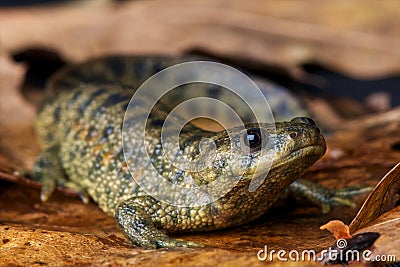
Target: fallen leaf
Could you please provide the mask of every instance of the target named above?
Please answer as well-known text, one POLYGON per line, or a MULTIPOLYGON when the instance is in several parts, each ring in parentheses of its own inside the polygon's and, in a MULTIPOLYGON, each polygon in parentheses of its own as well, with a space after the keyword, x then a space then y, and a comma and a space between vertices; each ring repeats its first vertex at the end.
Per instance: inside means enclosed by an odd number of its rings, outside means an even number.
POLYGON ((365 227, 382 214, 395 207, 396 204, 399 199, 398 193, 400 182, 400 163, 399 163, 385 175, 374 189, 367 198, 360 210, 349 226, 350 232, 354 232, 359 229, 365 227))
POLYGON ((400 218, 400 207, 397 207, 383 214, 376 219, 370 223, 370 226, 360 229, 355 233, 360 234, 367 232, 376 232, 380 234, 379 240, 378 238, 373 247, 369 248, 372 254, 368 257, 372 259, 379 257, 384 262, 384 258, 389 262, 400 261, 400 234, 399 230, 400 218))
POLYGON ((349 231, 349 227, 341 221, 339 220, 332 220, 327 223, 321 226, 320 227, 321 230, 325 230, 325 229, 329 231, 334 235, 337 240, 343 238, 350 238, 351 236, 349 231))

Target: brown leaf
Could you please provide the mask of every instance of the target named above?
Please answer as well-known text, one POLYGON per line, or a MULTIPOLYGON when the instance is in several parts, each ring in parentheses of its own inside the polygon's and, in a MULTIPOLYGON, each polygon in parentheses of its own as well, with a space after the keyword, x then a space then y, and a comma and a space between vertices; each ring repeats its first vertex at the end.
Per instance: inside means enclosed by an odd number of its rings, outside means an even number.
POLYGON ((399 163, 385 175, 368 197, 361 208, 356 216, 351 223, 349 227, 351 232, 355 231, 366 226, 385 212, 393 208, 398 200, 398 192, 400 180, 400 163, 399 163))
POLYGON ((379 258, 383 260, 385 256, 387 262, 400 261, 400 232, 398 231, 399 227, 400 219, 400 207, 397 207, 383 214, 376 219, 367 227, 361 229, 356 232, 358 234, 369 232, 376 232, 380 234, 380 237, 376 241, 373 246, 368 249, 372 252, 369 258, 381 257, 379 258))
POLYGON ((351 236, 349 231, 349 227, 341 221, 339 220, 332 220, 327 223, 321 226, 320 227, 321 230, 325 230, 325 229, 329 231, 334 235, 337 240, 343 238, 350 238, 351 236))

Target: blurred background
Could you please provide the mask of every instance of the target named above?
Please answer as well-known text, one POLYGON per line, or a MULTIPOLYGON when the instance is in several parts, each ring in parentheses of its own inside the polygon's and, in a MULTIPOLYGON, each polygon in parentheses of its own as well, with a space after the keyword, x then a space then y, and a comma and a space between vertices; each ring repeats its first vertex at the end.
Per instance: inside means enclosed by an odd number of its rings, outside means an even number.
POLYGON ((261 1, 196 0, 192 1, 122 1, 100 0, 72 1, 32 1, 0 1, 0 98, 8 97, 6 103, 0 101, 0 122, 31 119, 32 110, 13 111, 13 107, 22 101, 15 96, 15 102, 11 101, 13 93, 22 92, 29 103, 38 102, 33 89, 43 87, 47 77, 64 64, 83 61, 91 58, 109 54, 135 54, 200 55, 227 63, 280 85, 308 112, 327 128, 339 128, 343 121, 374 113, 386 111, 400 104, 400 20, 400 4, 396 1, 261 1))

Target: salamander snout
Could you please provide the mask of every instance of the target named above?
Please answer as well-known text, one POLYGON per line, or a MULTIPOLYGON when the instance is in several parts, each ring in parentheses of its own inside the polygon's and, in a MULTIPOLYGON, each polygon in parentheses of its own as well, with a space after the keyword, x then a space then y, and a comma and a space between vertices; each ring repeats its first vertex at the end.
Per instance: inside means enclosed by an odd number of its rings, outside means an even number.
POLYGON ((290 125, 287 129, 288 134, 294 145, 292 150, 297 150, 297 149, 309 146, 313 146, 317 145, 325 148, 326 144, 324 138, 321 133, 320 129, 316 125, 315 121, 310 118, 306 117, 297 117, 290 120, 290 125))
POLYGON ((320 134, 320 130, 317 126, 314 120, 310 118, 306 117, 296 117, 291 120, 292 123, 302 123, 307 125, 310 126, 315 129, 316 134, 318 135, 320 134))
POLYGON ((316 126, 316 125, 315 121, 310 118, 306 117, 296 117, 291 120, 291 122, 298 123, 304 123, 309 125, 316 126))

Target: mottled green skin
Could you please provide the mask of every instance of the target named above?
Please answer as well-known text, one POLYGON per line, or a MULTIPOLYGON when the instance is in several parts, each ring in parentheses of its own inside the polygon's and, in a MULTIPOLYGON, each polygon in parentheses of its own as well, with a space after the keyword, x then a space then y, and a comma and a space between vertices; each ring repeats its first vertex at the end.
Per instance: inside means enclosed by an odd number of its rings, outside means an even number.
MULTIPOLYGON (((43 105, 38 115, 36 129, 44 149, 38 159, 33 172, 35 177, 43 181, 42 199, 47 200, 57 184, 72 188, 80 193, 84 201, 88 201, 88 195, 106 212, 115 217, 123 232, 135 244, 147 248, 186 246, 198 246, 199 244, 169 238, 164 232, 191 231, 204 231, 238 225, 254 220, 269 210, 286 188, 291 188, 328 210, 330 206, 338 203, 350 204, 344 198, 337 198, 333 192, 311 183, 302 181, 293 182, 325 153, 325 141, 319 130, 311 120, 304 118, 296 118, 291 121, 272 124, 248 124, 245 129, 239 127, 219 132, 209 132, 190 124, 184 127, 180 136, 181 153, 194 160, 199 157, 199 142, 204 138, 209 138, 217 144, 216 155, 211 166, 199 172, 181 171, 172 165, 162 154, 160 143, 161 124, 169 110, 164 104, 157 105, 147 122, 148 130, 146 137, 147 147, 143 146, 136 137, 144 117, 140 112, 126 117, 130 121, 128 138, 132 157, 125 162, 122 145, 121 130, 126 107, 135 87, 147 77, 161 68, 174 63, 175 60, 131 59, 127 62, 137 70, 126 67, 123 71, 113 60, 101 60, 67 70, 55 77, 49 86, 50 96, 43 105), (241 177, 240 181, 223 197, 207 205, 192 207, 170 205, 146 194, 131 178, 146 180, 149 186, 158 186, 162 194, 163 183, 155 185, 152 181, 159 174, 172 183, 183 185, 186 178, 192 178, 197 186, 223 178, 222 185, 227 184, 232 177, 241 177), (268 141, 266 145, 243 152, 247 129, 257 128, 268 141), (266 178, 255 192, 249 192, 250 181, 255 178, 266 178), (269 160, 274 160, 271 169, 267 174, 269 160), (228 152, 229 148, 234 150, 235 158, 228 152), (146 152, 150 154, 151 160, 146 159, 146 152), (228 132, 234 138, 229 141, 228 132)), ((189 205, 193 196, 180 196, 182 203, 189 205)), ((143 100, 143 110, 147 106, 143 100)), ((203 151, 208 152, 208 146, 203 151)))

